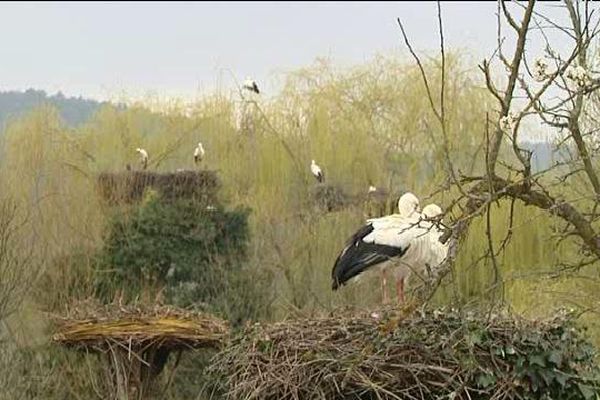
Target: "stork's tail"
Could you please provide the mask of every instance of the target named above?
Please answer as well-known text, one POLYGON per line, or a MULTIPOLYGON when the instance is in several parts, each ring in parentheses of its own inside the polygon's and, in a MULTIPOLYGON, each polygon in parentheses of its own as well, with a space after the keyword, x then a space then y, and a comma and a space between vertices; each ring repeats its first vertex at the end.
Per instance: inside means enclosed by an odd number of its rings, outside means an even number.
POLYGON ((369 223, 356 232, 350 239, 341 253, 336 260, 332 272, 332 289, 335 290, 348 281, 362 273, 373 266, 387 261, 393 258, 402 256, 409 247, 395 247, 383 244, 367 243, 361 240, 374 230, 373 224, 369 223))
POLYGON ((371 224, 367 224, 360 229, 348 240, 344 249, 335 261, 332 271, 332 290, 336 290, 346 282, 366 269, 370 265, 366 265, 359 261, 360 257, 357 257, 364 237, 373 231, 373 227, 371 224))

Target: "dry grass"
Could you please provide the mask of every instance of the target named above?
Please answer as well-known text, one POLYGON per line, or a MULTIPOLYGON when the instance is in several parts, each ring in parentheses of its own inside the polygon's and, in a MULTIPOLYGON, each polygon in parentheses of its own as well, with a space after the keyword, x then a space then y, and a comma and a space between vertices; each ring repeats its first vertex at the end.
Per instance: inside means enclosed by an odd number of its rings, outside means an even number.
POLYGON ((105 350, 109 345, 120 344, 130 349, 133 342, 136 347, 152 344, 173 349, 178 348, 192 348, 219 347, 228 333, 229 329, 226 322, 209 314, 197 312, 186 311, 165 306, 156 306, 150 307, 113 305, 105 306, 91 306, 92 303, 84 303, 71 310, 67 316, 54 318, 57 328, 52 340, 58 344, 96 350, 105 350))

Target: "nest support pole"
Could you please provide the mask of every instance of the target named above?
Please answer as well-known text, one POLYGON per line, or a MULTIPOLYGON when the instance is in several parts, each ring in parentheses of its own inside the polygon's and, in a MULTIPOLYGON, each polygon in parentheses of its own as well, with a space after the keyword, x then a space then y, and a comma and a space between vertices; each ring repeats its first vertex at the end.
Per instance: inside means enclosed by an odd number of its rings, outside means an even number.
POLYGON ((104 377, 103 385, 108 399, 123 400, 145 400, 155 398, 164 398, 164 394, 169 387, 183 351, 193 349, 220 349, 229 332, 228 324, 219 318, 206 313, 178 309, 167 306, 105 305, 85 302, 72 308, 68 315, 55 318, 57 329, 51 340, 56 344, 98 355, 105 364, 99 368, 98 374, 104 377), (176 354, 176 360, 169 369, 169 374, 166 378, 161 375, 167 366, 171 353, 176 354))
MULTIPOLYGON (((162 393, 167 389, 170 379, 164 383, 158 379, 167 364, 172 349, 158 344, 152 344, 144 346, 136 345, 131 348, 124 348, 120 345, 107 342, 107 350, 103 353, 108 364, 107 385, 113 398, 117 399, 138 400, 147 399, 162 393)), ((171 376, 178 363, 176 362, 171 372, 171 376)), ((177 358, 181 357, 181 351, 177 351, 177 358)))

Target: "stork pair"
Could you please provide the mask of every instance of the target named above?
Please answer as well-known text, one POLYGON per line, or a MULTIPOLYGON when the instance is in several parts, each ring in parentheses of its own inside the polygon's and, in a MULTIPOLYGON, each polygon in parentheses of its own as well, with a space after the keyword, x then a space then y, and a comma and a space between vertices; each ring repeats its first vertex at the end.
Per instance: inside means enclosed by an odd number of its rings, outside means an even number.
MULTIPOLYGON (((194 161, 197 165, 204 158, 205 152, 202 142, 199 142, 193 153, 194 161)), ((140 162, 143 170, 147 169, 148 163, 149 158, 148 153, 145 149, 137 148, 136 151, 140 156, 140 162)))
POLYGON ((406 193, 398 201, 398 213, 380 218, 370 219, 349 239, 335 262, 332 272, 332 289, 336 290, 351 280, 357 280, 361 274, 370 269, 380 269, 382 276, 382 291, 383 303, 387 302, 387 275, 388 269, 392 270, 396 280, 396 287, 399 304, 404 301, 404 283, 411 273, 423 274, 427 268, 433 270, 445 260, 448 250, 448 246, 439 242, 442 232, 434 222, 442 213, 441 208, 434 204, 428 204, 420 213, 419 200, 413 193, 406 193))

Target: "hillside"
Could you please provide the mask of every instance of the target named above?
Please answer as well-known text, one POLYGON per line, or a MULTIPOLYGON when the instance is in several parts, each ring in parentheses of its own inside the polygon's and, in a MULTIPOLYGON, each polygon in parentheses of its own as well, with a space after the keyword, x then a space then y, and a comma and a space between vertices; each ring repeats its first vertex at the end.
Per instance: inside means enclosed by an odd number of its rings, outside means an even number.
POLYGON ((43 90, 28 89, 24 92, 18 91, 10 91, 0 92, 0 132, 4 131, 7 122, 12 118, 19 117, 38 106, 45 103, 49 103, 58 109, 63 119, 71 126, 76 126, 86 121, 102 106, 109 103, 86 99, 79 97, 66 97, 60 92, 54 95, 49 95, 43 90))

